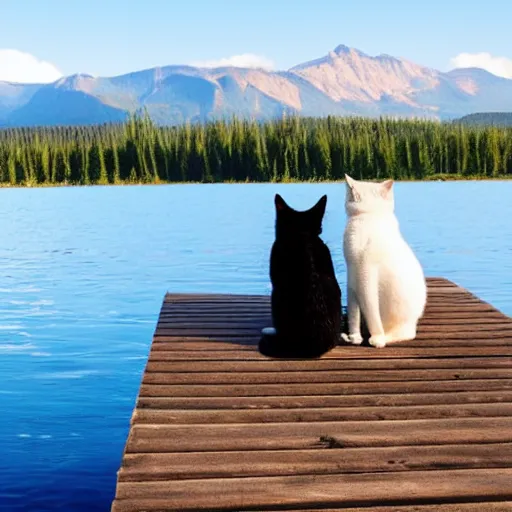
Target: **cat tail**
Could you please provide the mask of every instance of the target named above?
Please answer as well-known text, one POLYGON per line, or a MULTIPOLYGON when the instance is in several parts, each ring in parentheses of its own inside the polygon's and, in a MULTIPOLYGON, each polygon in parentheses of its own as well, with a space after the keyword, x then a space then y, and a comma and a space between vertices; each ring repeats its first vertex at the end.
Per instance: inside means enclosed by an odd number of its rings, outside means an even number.
POLYGON ((329 345, 315 343, 312 339, 296 339, 288 340, 277 334, 274 328, 266 328, 262 330, 262 336, 259 342, 259 350, 262 355, 273 358, 300 359, 305 359, 318 358, 332 349, 337 343, 329 345))

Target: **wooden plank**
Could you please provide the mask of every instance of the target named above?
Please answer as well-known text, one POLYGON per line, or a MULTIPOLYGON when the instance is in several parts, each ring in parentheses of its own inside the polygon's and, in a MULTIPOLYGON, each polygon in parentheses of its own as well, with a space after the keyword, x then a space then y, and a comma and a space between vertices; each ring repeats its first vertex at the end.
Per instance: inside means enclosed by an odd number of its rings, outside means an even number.
POLYGON ((494 357, 448 358, 429 358, 357 359, 341 360, 331 358, 312 360, 305 366, 303 360, 268 360, 246 361, 241 360, 233 361, 196 361, 192 364, 188 361, 149 361, 146 367, 146 373, 187 373, 191 374, 212 372, 221 373, 241 373, 245 374, 265 372, 315 372, 365 370, 387 370, 444 369, 488 369, 499 368, 510 369, 512 365, 512 358, 494 357))
POLYGON ((221 384, 264 384, 268 383, 279 384, 306 383, 360 382, 367 379, 373 382, 384 381, 452 380, 491 379, 512 379, 512 368, 486 368, 484 369, 452 369, 388 370, 373 370, 370 375, 367 371, 363 370, 309 372, 297 371, 237 373, 218 373, 214 372, 184 373, 146 372, 143 378, 143 384, 200 384, 204 385, 221 384))
POLYGON ((333 395, 389 393, 413 393, 442 392, 502 391, 512 389, 512 379, 475 379, 473 380, 456 380, 440 381, 436 380, 414 381, 401 381, 379 382, 377 387, 373 382, 368 381, 364 382, 304 383, 292 383, 284 387, 280 384, 253 384, 227 385, 219 384, 206 386, 201 384, 141 384, 140 396, 170 396, 183 397, 202 396, 223 397, 238 396, 242 397, 253 396, 295 396, 312 395, 316 396, 328 394, 333 395))
MULTIPOLYGON (((261 307, 247 307, 240 304, 233 303, 210 309, 203 307, 190 308, 192 307, 182 308, 177 306, 169 310, 163 310, 159 318, 162 320, 170 320, 181 317, 189 321, 200 315, 206 319, 211 318, 215 320, 226 320, 243 318, 246 319, 251 319, 271 318, 271 312, 270 305, 266 305, 261 307)), ((449 301, 444 299, 437 302, 430 302, 424 312, 423 319, 435 318, 473 318, 477 316, 475 312, 482 310, 488 312, 490 317, 500 318, 508 322, 511 319, 491 306, 477 301, 466 302, 458 301, 449 301)))
MULTIPOLYGON (((166 307, 172 306, 174 304, 215 303, 238 302, 253 303, 270 302, 269 294, 244 295, 238 294, 208 294, 195 296, 194 294, 175 294, 171 293, 165 297, 163 305, 166 307)), ((470 298, 481 300, 479 297, 467 290, 452 283, 445 286, 434 285, 429 281, 427 284, 427 297, 438 296, 450 296, 470 298)))
MULTIPOLYGON (((260 338, 260 329, 248 328, 250 329, 238 330, 220 329, 216 331, 199 328, 183 329, 178 327, 173 329, 159 329, 159 335, 157 339, 163 336, 184 338, 189 337, 201 337, 220 341, 227 340, 233 340, 250 341, 246 339, 257 340, 260 338)), ((452 339, 455 340, 471 340, 475 338, 484 339, 494 339, 502 337, 512 341, 512 329, 502 329, 499 331, 474 330, 464 331, 455 330, 444 332, 440 329, 430 332, 420 328, 414 341, 421 340, 452 339)))
MULTIPOLYGON (((258 304, 270 302, 270 294, 263 294, 250 296, 237 294, 230 294, 208 295, 195 297, 192 295, 184 295, 182 296, 171 294, 171 299, 165 301, 163 305, 166 309, 175 305, 181 306, 191 304, 220 304, 231 303, 258 304)), ((442 287, 428 285, 427 298, 438 297, 449 297, 470 299, 474 299, 485 302, 475 295, 462 288, 450 286, 442 287)))
MULTIPOLYGON (((176 312, 194 311, 199 312, 211 310, 226 311, 226 308, 235 307, 240 311, 261 312, 269 311, 270 303, 267 296, 264 300, 256 302, 248 302, 243 300, 243 296, 238 297, 233 297, 224 301, 210 301, 208 300, 196 302, 183 302, 172 304, 167 303, 163 305, 162 312, 169 314, 176 312)), ((481 306, 488 308, 493 308, 490 304, 485 302, 474 296, 460 295, 455 296, 449 295, 428 296, 426 308, 447 306, 452 308, 458 306, 476 307, 481 306)))
POLYGON ((358 506, 389 502, 400 504, 436 499, 477 499, 482 497, 512 499, 512 468, 474 470, 417 471, 380 473, 378 478, 372 473, 333 475, 317 475, 278 477, 262 477, 149 482, 118 482, 117 495, 120 499, 135 498, 158 498, 168 500, 167 506, 179 510, 195 509, 212 510, 212 506, 235 510, 246 510, 250 507, 262 507, 278 503, 282 505, 341 505, 358 506))
POLYGON ((269 299, 268 295, 252 294, 237 295, 219 294, 202 294, 186 293, 182 294, 170 293, 166 293, 164 300, 164 304, 177 302, 179 303, 199 301, 213 302, 218 301, 238 301, 243 300, 244 302, 259 301, 268 301, 269 299))
MULTIPOLYGON (((230 304, 229 303, 216 305, 212 304, 183 306, 166 308, 166 311, 182 314, 195 315, 206 313, 214 314, 215 313, 225 313, 227 309, 231 307, 236 309, 237 314, 242 315, 250 313, 268 313, 269 309, 269 305, 263 303, 259 306, 236 303, 230 304)), ((454 314, 463 313, 476 313, 497 312, 491 305, 472 299, 470 300, 463 300, 455 301, 441 300, 434 302, 428 303, 425 310, 425 315, 442 312, 454 314)))
MULTIPOLYGON (((202 322, 199 321, 200 316, 195 319, 191 319, 185 322, 181 322, 173 319, 158 322, 158 330, 186 329, 202 329, 215 332, 219 329, 226 331, 230 330, 237 331, 243 331, 247 330, 256 331, 254 334, 259 334, 261 328, 272 324, 270 317, 253 319, 243 317, 234 317, 224 322, 218 318, 213 321, 209 321, 206 319, 202 322)), ((476 322, 477 318, 473 318, 473 322, 466 322, 467 318, 450 318, 442 319, 425 317, 418 327, 418 331, 426 331, 431 332, 436 331, 440 333, 452 330, 466 331, 475 330, 510 330, 512 323, 509 319, 504 318, 500 320, 490 318, 483 322, 476 322)))
MULTIPOLYGON (((188 337, 215 336, 236 336, 240 337, 249 336, 259 336, 262 326, 267 326, 267 323, 253 324, 254 325, 240 323, 230 326, 215 324, 196 324, 190 323, 185 325, 177 324, 170 324, 158 327, 158 335, 163 336, 188 337)), ((506 322, 498 324, 486 324, 468 325, 452 324, 448 323, 441 326, 432 324, 420 324, 417 331, 418 333, 417 339, 427 338, 431 336, 445 336, 461 335, 467 338, 476 337, 484 337, 500 335, 502 334, 508 338, 512 338, 512 322, 506 322)))
MULTIPOLYGON (((249 510, 260 512, 282 511, 293 512, 317 512, 321 510, 323 512, 377 512, 512 512, 512 501, 490 502, 488 501, 475 503, 470 502, 428 505, 418 505, 414 504, 385 506, 330 508, 296 508, 290 509, 287 505, 285 509, 275 505, 267 508, 258 507, 257 509, 252 508, 249 510)), ((142 511, 153 512, 168 512, 176 509, 169 508, 168 503, 165 499, 139 499, 119 500, 115 502, 111 512, 138 512, 142 511)), ((225 509, 219 509, 209 508, 210 512, 218 512, 225 509)))
MULTIPOLYGON (((195 296, 194 294, 167 294, 164 300, 164 306, 168 307, 176 304, 180 305, 187 304, 218 304, 235 303, 254 304, 269 303, 270 299, 268 295, 241 295, 219 294, 208 294, 195 296)), ((443 286, 428 286, 428 297, 441 297, 448 296, 470 298, 481 300, 475 295, 460 287, 451 285, 443 286)))
POLYGON ((162 343, 162 347, 169 347, 175 345, 179 350, 183 350, 187 347, 192 347, 195 342, 205 343, 205 341, 210 343, 210 347, 213 343, 229 344, 232 348, 234 345, 239 346, 247 345, 252 351, 256 347, 261 336, 259 335, 247 336, 241 337, 229 335, 224 336, 220 335, 194 336, 178 336, 154 334, 153 341, 152 350, 160 350, 154 347, 162 343))
MULTIPOLYGON (((265 302, 249 304, 241 302, 211 303, 189 303, 171 304, 163 307, 161 311, 163 316, 182 315, 189 313, 203 313, 208 314, 210 310, 218 313, 222 315, 228 313, 230 308, 232 310, 236 309, 236 313, 252 314, 257 315, 270 314, 270 302, 265 302)), ((425 312, 432 308, 441 308, 445 306, 453 309, 458 306, 466 308, 483 307, 487 309, 493 308, 493 306, 476 298, 446 296, 444 297, 431 297, 428 299, 425 312)))
POLYGON ((495 418, 453 418, 418 420, 387 420, 369 421, 276 423, 192 425, 174 425, 170 424, 150 425, 132 424, 126 452, 178 452, 262 450, 326 449, 336 445, 342 448, 353 447, 406 446, 459 444, 512 443, 512 417, 497 417, 495 418))
POLYGON ((448 469, 506 468, 512 459, 512 443, 498 443, 500 444, 412 446, 332 449, 328 450, 317 450, 247 451, 192 453, 147 453, 126 455, 119 476, 119 481, 151 481, 183 479, 253 477, 257 476, 281 476, 356 473, 372 473, 448 469))
MULTIPOLYGON (((153 341, 151 352, 166 351, 209 350, 222 349, 246 351, 258 351, 257 347, 260 336, 239 338, 233 337, 228 337, 212 339, 207 337, 176 337, 155 335, 153 341)), ((466 347, 470 348, 479 347, 512 347, 512 339, 497 337, 486 338, 474 337, 470 339, 457 339, 437 337, 423 340, 419 343, 415 340, 399 343, 386 347, 387 352, 405 348, 448 348, 455 347, 459 348, 466 347)), ((344 353, 355 353, 366 354, 370 351, 382 353, 386 351, 376 351, 365 343, 359 347, 342 344, 332 350, 335 352, 343 349, 344 353)), ((329 353, 321 357, 329 357, 329 353)))
POLYGON ((250 424, 268 422, 280 423, 293 422, 367 421, 376 420, 394 420, 471 417, 487 417, 512 416, 512 403, 479 403, 475 404, 448 404, 397 406, 376 406, 370 407, 362 406, 335 408, 324 407, 321 403, 317 408, 223 410, 213 409, 191 410, 182 410, 151 408, 136 408, 131 421, 141 424, 183 424, 187 425, 204 424, 246 423, 250 424))
MULTIPOLYGON (((247 319, 243 317, 233 317, 227 320, 217 318, 212 320, 205 319, 202 323, 199 317, 188 321, 174 319, 161 321, 157 325, 157 330, 176 329, 195 329, 199 328, 204 329, 208 329, 215 333, 218 329, 227 330, 251 329, 255 334, 259 334, 262 325, 272 326, 272 322, 270 318, 264 319, 247 319)), ((471 332, 476 333, 482 331, 510 331, 512 327, 512 323, 507 320, 489 318, 482 322, 478 321, 478 318, 464 319, 424 320, 418 330, 420 332, 436 332, 440 334, 444 332, 471 332)))
MULTIPOLYGON (((476 358, 512 358, 512 342, 509 346, 477 346, 473 345, 467 346, 434 347, 424 346, 405 347, 401 344, 396 344, 388 347, 384 350, 361 349, 357 347, 344 346, 335 349, 322 356, 322 361, 337 360, 341 361, 354 359, 367 360, 379 359, 386 360, 390 359, 435 358, 467 359, 476 358)), ((256 347, 233 347, 232 344, 225 348, 225 344, 220 347, 211 342, 206 342, 200 348, 178 350, 172 345, 173 349, 163 346, 156 350, 152 350, 149 356, 148 362, 167 361, 186 361, 190 363, 194 361, 268 361, 267 357, 260 354, 256 347)))
POLYGON ((512 332, 508 329, 502 329, 499 331, 486 331, 480 330, 477 332, 462 332, 454 331, 426 332, 420 328, 414 341, 426 340, 431 341, 440 339, 461 340, 465 340, 469 341, 476 338, 483 339, 506 339, 508 344, 512 344, 512 332))
POLYGON ((140 408, 169 409, 177 410, 230 409, 246 409, 255 410, 309 408, 321 407, 326 408, 355 407, 385 407, 394 406, 464 404, 490 403, 494 404, 505 403, 512 403, 512 390, 500 391, 478 391, 429 393, 369 394, 298 396, 269 396, 241 397, 237 396, 225 397, 179 397, 175 396, 153 397, 139 396, 136 406, 140 408))
MULTIPOLYGON (((203 325, 208 324, 233 326, 233 324, 238 325, 242 322, 246 325, 257 328, 260 328, 262 324, 271 325, 271 318, 268 313, 238 316, 232 315, 202 315, 198 317, 180 316, 162 316, 157 324, 157 328, 180 324, 203 325)), ((495 324, 509 324, 510 321, 503 315, 491 313, 482 319, 473 315, 468 315, 462 318, 455 318, 451 317, 445 318, 437 318, 427 317, 422 319, 422 325, 472 325, 495 324)))
POLYGON ((482 331, 489 331, 496 335, 507 334, 509 337, 512 333, 512 321, 506 321, 497 324, 481 323, 477 325, 471 324, 455 324, 457 325, 447 324, 438 325, 430 324, 420 324, 418 327, 418 333, 429 333, 448 334, 453 332, 462 333, 473 333, 474 336, 478 336, 482 331))

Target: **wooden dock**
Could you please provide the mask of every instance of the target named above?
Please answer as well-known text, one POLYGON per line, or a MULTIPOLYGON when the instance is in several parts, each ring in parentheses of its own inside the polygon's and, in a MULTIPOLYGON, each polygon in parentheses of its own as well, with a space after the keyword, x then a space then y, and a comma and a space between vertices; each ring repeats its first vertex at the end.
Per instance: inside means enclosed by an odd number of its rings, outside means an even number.
POLYGON ((152 511, 216 511, 343 510, 350 512, 483 512, 512 511, 512 319, 448 280, 430 278, 428 303, 416 340, 380 349, 342 345, 318 360, 272 360, 260 355, 257 348, 260 329, 271 324, 268 296, 187 295, 166 295, 142 382, 118 479, 113 512, 152 511))

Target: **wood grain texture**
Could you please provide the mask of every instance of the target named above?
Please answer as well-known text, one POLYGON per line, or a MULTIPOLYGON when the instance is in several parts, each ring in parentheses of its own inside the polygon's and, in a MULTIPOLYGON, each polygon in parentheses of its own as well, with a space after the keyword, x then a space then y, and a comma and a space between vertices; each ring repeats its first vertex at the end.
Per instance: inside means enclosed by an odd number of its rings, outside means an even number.
POLYGON ((131 423, 112 507, 113 512, 158 511, 239 511, 314 510, 356 512, 512 512, 512 319, 445 278, 428 278, 428 303, 415 340, 379 349, 341 345, 318 360, 270 360, 256 350, 261 328, 271 325, 269 297, 192 294, 169 294, 165 296, 131 423))

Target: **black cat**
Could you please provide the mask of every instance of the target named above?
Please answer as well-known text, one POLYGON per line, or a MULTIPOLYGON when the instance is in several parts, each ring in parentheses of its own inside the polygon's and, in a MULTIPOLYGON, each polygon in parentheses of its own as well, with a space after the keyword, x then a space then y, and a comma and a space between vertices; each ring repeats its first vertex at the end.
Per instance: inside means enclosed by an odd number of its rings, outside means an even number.
POLYGON ((260 353, 271 357, 294 358, 312 358, 319 357, 334 347, 338 342, 342 328, 341 291, 335 275, 330 251, 320 237, 327 200, 325 195, 308 211, 296 211, 288 205, 278 193, 275 197, 276 216, 275 241, 272 247, 270 261, 270 277, 273 289, 271 297, 273 328, 265 328, 259 344, 260 353))

